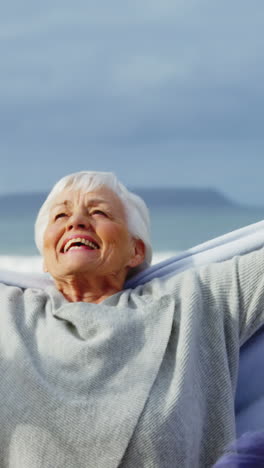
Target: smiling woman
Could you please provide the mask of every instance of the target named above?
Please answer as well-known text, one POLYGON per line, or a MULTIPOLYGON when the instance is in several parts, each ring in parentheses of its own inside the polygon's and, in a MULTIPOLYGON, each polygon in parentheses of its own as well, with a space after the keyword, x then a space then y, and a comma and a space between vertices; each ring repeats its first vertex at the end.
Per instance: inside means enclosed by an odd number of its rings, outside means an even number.
POLYGON ((143 263, 145 255, 145 248, 143 240, 133 237, 128 230, 128 223, 124 207, 120 199, 112 190, 105 186, 101 186, 88 193, 83 190, 66 189, 56 196, 51 204, 49 221, 44 233, 43 253, 44 259, 44 269, 51 274, 57 287, 69 301, 100 302, 107 297, 121 290, 131 268, 135 268, 143 263))
POLYGON ((56 184, 41 208, 35 224, 36 243, 43 256, 44 267, 55 281, 44 289, 22 288, 0 284, 0 375, 5 377, 0 379, 0 467, 41 468, 52 466, 59 468, 116 468, 153 467, 210 468, 235 436, 234 395, 239 363, 239 348, 264 322, 264 306, 263 249, 222 263, 209 265, 168 277, 157 278, 131 289, 125 287, 125 280, 151 262, 151 251, 148 210, 143 200, 128 191, 113 174, 82 172, 64 178, 56 184))

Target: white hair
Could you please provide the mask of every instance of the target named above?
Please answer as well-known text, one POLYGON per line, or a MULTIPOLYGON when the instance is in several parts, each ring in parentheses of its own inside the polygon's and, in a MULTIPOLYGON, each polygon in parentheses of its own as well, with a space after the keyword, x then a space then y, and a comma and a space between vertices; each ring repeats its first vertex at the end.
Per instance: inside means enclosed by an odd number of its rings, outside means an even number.
POLYGON ((43 237, 49 221, 50 211, 52 205, 55 197, 65 189, 82 190, 89 192, 101 186, 106 186, 112 190, 120 199, 124 207, 129 232, 134 237, 142 240, 145 246, 145 259, 142 265, 133 269, 133 273, 145 269, 150 265, 152 257, 152 250, 150 236, 150 221, 148 208, 143 200, 137 195, 131 192, 121 183, 118 180, 114 173, 108 172, 86 171, 81 171, 64 177, 57 182, 40 208, 35 224, 35 242, 42 255, 43 248, 43 237))

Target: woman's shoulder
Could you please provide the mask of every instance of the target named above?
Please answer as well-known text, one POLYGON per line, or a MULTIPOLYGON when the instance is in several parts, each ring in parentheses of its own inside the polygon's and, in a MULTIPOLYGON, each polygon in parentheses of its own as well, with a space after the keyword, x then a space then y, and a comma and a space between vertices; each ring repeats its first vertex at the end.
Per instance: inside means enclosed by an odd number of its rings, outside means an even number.
POLYGON ((160 277, 155 278, 148 282, 135 288, 135 292, 140 295, 148 297, 154 299, 158 299, 169 294, 171 295, 179 296, 182 288, 184 288, 186 282, 189 286, 193 285, 194 287, 198 284, 197 279, 198 271, 192 268, 188 270, 181 272, 174 273, 166 276, 160 277))
POLYGON ((172 272, 165 276, 159 276, 144 284, 139 286, 134 290, 141 295, 146 295, 152 298, 157 298, 169 294, 179 298, 183 293, 189 295, 195 291, 210 287, 214 288, 214 284, 223 283, 229 284, 231 278, 234 274, 238 258, 233 258, 233 259, 217 263, 211 263, 203 266, 191 265, 190 268, 180 271, 172 272))
POLYGON ((264 257, 264 248, 249 252, 245 252, 239 255, 235 255, 225 260, 212 260, 207 252, 203 253, 198 257, 194 255, 188 258, 188 262, 176 262, 169 265, 169 268, 164 269, 157 266, 155 269, 156 276, 153 280, 153 272, 148 273, 145 277, 151 277, 152 279, 144 283, 142 287, 147 290, 152 290, 154 286, 156 291, 158 290, 163 291, 167 288, 181 287, 186 278, 195 283, 201 280, 210 282, 216 280, 230 277, 239 272, 239 273, 245 270, 246 274, 248 270, 259 268, 263 269, 264 257))

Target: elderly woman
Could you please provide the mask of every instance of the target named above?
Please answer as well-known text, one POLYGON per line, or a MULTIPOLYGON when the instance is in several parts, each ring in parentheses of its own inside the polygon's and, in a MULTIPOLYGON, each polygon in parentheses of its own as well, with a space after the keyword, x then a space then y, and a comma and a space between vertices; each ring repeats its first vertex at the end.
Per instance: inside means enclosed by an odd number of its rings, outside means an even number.
POLYGON ((54 285, 43 290, 0 285, 1 315, 0 337, 1 367, 0 394, 0 466, 26 468, 54 467, 59 468, 132 468, 211 467, 235 436, 234 396, 238 367, 239 346, 264 322, 263 252, 259 251, 233 260, 189 271, 167 279, 157 279, 134 289, 124 289, 125 280, 150 263, 151 253, 148 212, 144 202, 118 182, 114 175, 106 173, 82 172, 64 178, 56 184, 40 210, 36 223, 36 243, 43 254, 44 268, 54 279, 54 285))

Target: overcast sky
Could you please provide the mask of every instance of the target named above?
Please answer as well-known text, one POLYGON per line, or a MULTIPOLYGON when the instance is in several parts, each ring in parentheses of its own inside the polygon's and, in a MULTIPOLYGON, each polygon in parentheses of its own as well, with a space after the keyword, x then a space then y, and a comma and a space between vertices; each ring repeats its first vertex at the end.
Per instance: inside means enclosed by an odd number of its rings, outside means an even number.
POLYGON ((264 0, 135 0, 131 1, 47 0, 41 3, 31 0, 11 0, 0 5, 0 192, 47 190, 63 175, 84 169, 113 170, 128 186, 189 186, 218 188, 234 199, 249 203, 264 203, 264 94, 263 90, 264 76, 264 0))

